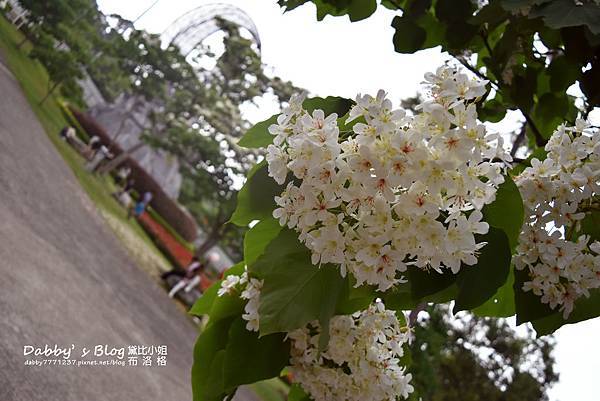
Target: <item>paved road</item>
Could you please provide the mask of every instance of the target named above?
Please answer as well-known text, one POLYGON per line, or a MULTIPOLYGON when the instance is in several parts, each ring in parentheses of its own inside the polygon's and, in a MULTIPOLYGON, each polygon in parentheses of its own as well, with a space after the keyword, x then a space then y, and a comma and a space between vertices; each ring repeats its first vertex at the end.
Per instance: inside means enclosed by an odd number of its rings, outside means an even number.
POLYGON ((134 265, 78 184, 74 176, 50 142, 23 95, 18 84, 6 69, 0 65, 0 401, 98 401, 102 400, 153 401, 191 401, 189 378, 196 328, 148 276, 134 265), (90 347, 100 344, 115 346, 164 344, 168 346, 167 367, 69 367, 53 366, 39 367, 25 366, 24 345, 46 345, 90 347))

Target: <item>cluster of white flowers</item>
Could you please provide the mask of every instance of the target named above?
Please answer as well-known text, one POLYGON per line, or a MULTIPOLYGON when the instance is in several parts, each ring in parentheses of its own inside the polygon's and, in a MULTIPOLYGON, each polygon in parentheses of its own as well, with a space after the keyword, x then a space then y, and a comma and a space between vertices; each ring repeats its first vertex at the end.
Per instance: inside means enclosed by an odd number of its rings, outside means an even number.
POLYGON ((293 96, 288 106, 269 129, 274 138, 273 144, 268 146, 266 158, 270 175, 281 185, 293 175, 282 194, 275 199, 278 206, 273 213, 280 223, 296 230, 301 241, 311 250, 313 263, 339 263, 343 276, 349 270, 357 280, 357 286, 366 283, 376 285, 382 292, 402 280, 399 274, 407 269, 407 264, 438 271, 446 267, 457 273, 462 263, 476 265, 478 251, 485 243, 476 243, 474 235, 488 232, 488 224, 481 221, 481 208, 494 200, 497 186, 503 182, 502 169, 511 159, 504 149, 502 138, 496 134, 487 134, 484 125, 478 123, 475 102, 485 91, 486 82, 473 79, 451 67, 444 66, 425 76, 432 97, 418 106, 420 112, 413 116, 400 109, 394 109, 382 90, 375 97, 359 94, 346 122, 355 121, 351 130, 340 132, 337 114, 326 115, 319 109, 310 114, 302 108, 303 96, 293 96))
POLYGON ((560 126, 550 139, 545 148, 548 154, 543 162, 532 158, 531 165, 516 180, 525 205, 526 216, 514 262, 517 269, 527 268, 531 281, 525 282, 523 288, 541 297, 541 301, 553 308, 559 307, 565 318, 572 312, 574 301, 583 295, 588 296, 591 289, 600 287, 600 244, 597 240, 590 244, 590 236, 583 235, 575 237, 587 212, 600 209, 600 132, 588 129, 589 125, 584 120, 578 120, 575 127, 560 126))
POLYGON ((263 285, 263 281, 255 278, 249 277, 246 270, 241 276, 233 275, 229 275, 221 282, 221 286, 217 292, 218 296, 229 295, 236 293, 239 293, 240 298, 247 300, 242 318, 248 322, 246 325, 247 330, 252 331, 259 331, 259 316, 258 311, 260 300, 260 291, 263 285))
POLYGON ((369 400, 374 401, 395 400, 399 397, 407 398, 414 388, 410 383, 412 377, 400 364, 400 359, 403 355, 403 345, 408 342, 410 333, 402 328, 394 312, 385 309, 383 303, 377 302, 364 311, 349 315, 336 316, 332 318, 329 329, 330 337, 329 344, 325 351, 319 352, 318 348, 320 329, 318 322, 313 322, 306 327, 289 333, 291 344, 291 373, 294 381, 300 384, 307 393, 316 401, 332 400, 357 401, 369 400))

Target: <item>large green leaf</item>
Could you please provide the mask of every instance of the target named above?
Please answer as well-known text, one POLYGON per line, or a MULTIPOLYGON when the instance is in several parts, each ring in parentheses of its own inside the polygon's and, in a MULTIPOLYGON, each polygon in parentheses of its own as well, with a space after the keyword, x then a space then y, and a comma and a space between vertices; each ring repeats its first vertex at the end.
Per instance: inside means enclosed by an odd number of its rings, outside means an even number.
POLYGON ((427 35, 426 30, 418 25, 412 20, 406 17, 395 16, 392 22, 392 26, 395 30, 393 37, 393 42, 396 53, 413 53, 421 49, 426 40, 427 35))
POLYGON ((563 93, 546 93, 539 98, 535 107, 534 116, 537 128, 538 128, 544 138, 550 138, 553 132, 558 125, 563 122, 569 109, 569 97, 563 90, 563 93))
POLYGON ((491 99, 482 104, 478 111, 478 117, 483 121, 494 122, 498 122, 502 120, 505 116, 507 111, 506 106, 500 102, 496 99, 491 99))
POLYGON ((485 317, 487 316, 492 317, 509 317, 515 315, 516 311, 514 297, 514 269, 512 265, 507 279, 504 285, 499 288, 494 296, 480 306, 471 311, 478 316, 485 317))
POLYGON ((581 222, 581 228, 577 235, 581 235, 585 234, 590 236, 590 242, 600 240, 600 211, 593 211, 589 212, 581 222))
POLYGON ((435 14, 438 20, 445 23, 449 23, 460 22, 465 23, 465 21, 472 17, 474 11, 475 11, 473 3, 469 0, 437 0, 435 7, 435 14))
POLYGON ((366 309, 372 302, 375 298, 379 297, 383 294, 377 292, 375 286, 364 285, 357 287, 355 287, 356 280, 350 275, 348 275, 346 281, 346 287, 336 306, 336 314, 351 314, 357 311, 366 309))
POLYGON ((407 273, 408 281, 410 285, 411 295, 413 300, 421 300, 440 292, 451 286, 456 282, 457 276, 448 270, 444 270, 442 275, 433 270, 425 271, 416 267, 410 267, 407 273))
POLYGON ((289 362, 289 342, 285 340, 285 334, 279 333, 263 336, 259 338, 258 333, 246 330, 246 321, 239 317, 232 324, 229 331, 229 339, 225 350, 224 381, 225 390, 231 391, 240 385, 253 383, 262 380, 278 376, 282 370, 289 362))
POLYGON ((554 29, 558 29, 568 27, 586 25, 593 34, 600 34, 600 5, 589 2, 580 2, 578 5, 575 1, 569 0, 552 0, 532 9, 528 16, 530 18, 542 17, 546 25, 554 29))
POLYGON ((552 333, 565 324, 570 324, 594 318, 600 316, 600 290, 596 289, 591 291, 589 297, 580 297, 575 303, 573 310, 567 319, 563 319, 562 312, 556 312, 549 316, 536 320, 532 321, 533 326, 539 336, 550 334, 552 333))
MULTIPOLYGON (((326 15, 339 16, 348 15, 351 22, 359 21, 368 17, 374 13, 377 7, 377 0, 312 0, 317 9, 317 19, 320 21, 324 19, 326 15)), ((294 6, 293 8, 297 7, 296 3, 303 3, 302 1, 294 0, 289 0, 284 3, 290 3, 294 6)))
POLYGON ((223 372, 225 353, 225 349, 228 339, 228 333, 233 319, 223 319, 209 326, 199 335, 194 348, 194 360, 191 373, 193 396, 194 401, 221 401, 226 395, 223 379, 223 372))
POLYGON ((491 226, 503 230, 508 237, 511 248, 514 249, 517 245, 524 218, 524 208, 522 199, 518 189, 511 177, 507 175, 503 184, 500 185, 496 193, 496 199, 491 204, 485 205, 482 211, 484 216, 484 220, 491 226))
POLYGON ((251 169, 248 173, 247 181, 239 192, 237 199, 237 207, 229 221, 239 226, 246 226, 251 222, 255 220, 262 220, 271 217, 276 204, 275 205, 274 197, 282 193, 284 186, 277 184, 268 174, 267 162, 263 160, 251 169))
POLYGON ((311 399, 309 395, 297 384, 293 384, 290 388, 288 395, 287 401, 311 401, 311 399))
POLYGON ((270 242, 278 235, 282 228, 277 220, 271 217, 272 218, 267 218, 261 221, 253 227, 245 234, 244 241, 244 259, 249 267, 251 266, 259 256, 263 254, 265 249, 270 242))
POLYGON ((529 112, 534 104, 534 95, 537 90, 537 75, 539 74, 539 70, 530 66, 524 67, 519 66, 511 68, 514 74, 512 82, 509 88, 510 97, 513 103, 522 110, 529 112))
POLYGON ((265 252, 252 266, 252 270, 264 280, 261 294, 259 311, 260 319, 260 331, 261 335, 279 332, 287 332, 301 327, 312 320, 320 320, 324 333, 328 333, 328 321, 335 312, 336 305, 343 294, 346 281, 339 274, 336 267, 329 265, 315 266, 311 264, 310 251, 298 241, 297 234, 285 228, 268 246, 265 252))
POLYGON ((345 115, 351 108, 355 102, 349 99, 336 96, 329 96, 325 98, 315 97, 305 99, 303 103, 303 107, 308 113, 312 114, 313 111, 318 109, 322 110, 326 116, 335 113, 340 117, 345 115))
POLYGON ((245 133, 239 141, 238 145, 245 148, 259 148, 266 147, 273 142, 273 136, 268 131, 269 126, 277 123, 277 119, 279 115, 274 115, 266 120, 260 122, 256 124, 245 133))
POLYGON ((493 296, 497 291, 507 280, 510 268, 511 258, 511 253, 508 238, 503 230, 494 227, 490 227, 489 232, 477 238, 478 242, 487 242, 487 244, 482 248, 478 257, 478 263, 474 266, 462 266, 457 282, 459 288, 459 292, 454 305, 454 313, 461 310, 472 309, 481 305, 493 296))
POLYGON ((561 56, 559 55, 552 60, 547 70, 550 77, 550 89, 555 92, 564 92, 577 80, 580 74, 580 71, 577 63, 574 63, 565 56, 561 56))
MULTIPOLYGON (((412 309, 416 307, 418 303, 413 297, 411 291, 411 282, 407 283, 401 284, 395 286, 391 289, 387 291, 384 294, 376 293, 373 294, 382 298, 385 305, 387 309, 399 311, 412 309)), ((436 274, 432 272, 431 274, 436 274)))
MULTIPOLYGON (((240 314, 245 303, 237 294, 226 295, 219 297, 217 293, 222 281, 218 281, 211 286, 195 303, 188 313, 198 316, 209 314, 209 325, 221 320, 240 314)), ((241 275, 244 271, 246 262, 242 261, 229 269, 225 272, 224 277, 231 275, 241 275)))
POLYGON ((377 5, 377 0, 353 0, 350 5, 348 9, 348 13, 350 21, 353 22, 359 21, 369 17, 376 11, 377 5))
POLYGON ((522 270, 515 270, 515 280, 514 287, 517 324, 535 320, 551 315, 555 312, 548 305, 541 302, 539 297, 534 294, 530 291, 526 292, 522 289, 524 283, 530 281, 527 269, 522 270))
POLYGON ((221 279, 211 285, 202 295, 199 299, 197 299, 192 307, 188 313, 192 315, 199 316, 205 315, 209 314, 212 307, 217 296, 218 288, 219 290, 221 283, 221 279))
POLYGON ((552 1, 550 0, 500 0, 502 7, 506 10, 510 11, 529 10, 533 6, 537 4, 541 4, 545 2, 552 1))

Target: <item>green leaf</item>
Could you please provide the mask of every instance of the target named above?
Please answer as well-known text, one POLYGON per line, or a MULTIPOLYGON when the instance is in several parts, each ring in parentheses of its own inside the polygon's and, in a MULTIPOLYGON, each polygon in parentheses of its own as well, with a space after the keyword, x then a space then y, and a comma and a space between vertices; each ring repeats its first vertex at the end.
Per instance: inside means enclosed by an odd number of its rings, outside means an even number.
POLYGON ((302 389, 300 385, 296 384, 292 384, 289 391, 287 401, 311 401, 311 399, 309 395, 302 389))
POLYGON ((475 25, 487 24, 487 30, 489 31, 493 29, 505 21, 509 15, 503 8, 500 2, 495 1, 486 5, 479 10, 475 16, 470 18, 468 22, 475 25))
POLYGON ((514 267, 511 266, 508 278, 503 286, 499 288, 495 295, 480 306, 471 311, 476 315, 482 317, 509 317, 515 315, 516 311, 515 309, 514 292, 514 267))
MULTIPOLYGON (((387 309, 397 310, 395 311, 412 309, 416 307, 418 303, 413 297, 411 293, 411 282, 404 284, 398 285, 387 291, 384 294, 380 295, 387 309)), ((429 274, 434 274, 433 272, 429 274)))
POLYGON ((459 292, 454 307, 454 313, 461 310, 472 309, 481 305, 493 296, 496 292, 507 280, 510 268, 511 258, 511 252, 508 238, 504 232, 500 229, 490 226, 489 233, 477 237, 477 242, 488 242, 481 250, 476 266, 463 266, 458 275, 457 284, 459 288, 459 292))
POLYGON ((287 12, 292 10, 308 2, 310 0, 278 0, 278 2, 277 2, 279 6, 285 8, 284 12, 287 12))
POLYGON ((485 102, 482 106, 478 111, 478 116, 482 121, 497 122, 501 121, 505 117, 507 110, 505 105, 495 99, 490 100, 485 102))
POLYGON ((538 71, 533 68, 529 67, 519 71, 515 71, 517 68, 513 68, 514 77, 510 89, 510 93, 511 99, 515 105, 525 112, 529 112, 534 104, 534 100, 533 96, 536 92, 537 86, 537 79, 538 71))
POLYGON ((250 229, 246 234, 244 238, 244 259, 247 265, 250 266, 257 260, 259 256, 263 254, 265 249, 270 242, 278 235, 282 228, 279 223, 279 221, 271 217, 272 218, 267 218, 261 221, 250 229))
POLYGON ((279 114, 274 115, 268 119, 263 121, 256 124, 245 133, 239 141, 238 145, 245 148, 249 148, 253 149, 266 147, 273 142, 273 135, 270 134, 268 130, 269 126, 277 123, 277 119, 279 114))
POLYGON ((265 252, 254 264, 252 270, 265 281, 261 291, 259 311, 260 319, 260 334, 265 335, 277 332, 286 332, 302 327, 307 323, 313 320, 320 320, 323 332, 328 333, 327 327, 330 317, 334 314, 337 303, 343 293, 346 282, 339 274, 336 267, 329 265, 316 266, 312 265, 310 251, 298 241, 297 234, 285 228, 268 246, 265 252))
POLYGON ((377 8, 377 0, 353 0, 350 5, 348 9, 348 13, 350 21, 353 22, 359 21, 367 18, 375 12, 377 8))
POLYGON ((554 0, 533 8, 528 15, 529 18, 533 18, 542 17, 545 24, 551 28, 558 29, 568 27, 586 25, 593 34, 600 34, 600 5, 589 2, 581 2, 577 5, 575 1, 569 0, 554 0))
POLYGON ((460 50, 469 47, 471 41, 477 34, 479 30, 478 26, 477 26, 462 22, 452 22, 447 25, 446 32, 449 32, 450 34, 446 36, 446 43, 443 49, 460 50))
POLYGON ((415 18, 421 16, 429 10, 432 4, 432 0, 408 0, 404 7, 403 14, 412 17, 410 18, 415 18))
POLYGON ((209 314, 212 307, 217 296, 218 289, 219 289, 222 281, 219 281, 214 283, 204 292, 200 298, 196 300, 194 304, 188 313, 192 315, 199 316, 209 314))
POLYGON ((600 211, 590 211, 581 221, 581 227, 578 233, 578 236, 586 234, 590 236, 590 242, 596 241, 600 241, 600 211))
POLYGON ((345 98, 334 96, 329 96, 325 98, 315 97, 305 99, 303 103, 303 107, 308 113, 312 114, 313 111, 318 109, 322 110, 326 116, 335 113, 340 117, 345 115, 351 108, 355 104, 352 100, 345 98))
POLYGON ((251 169, 248 173, 247 181, 239 192, 237 199, 237 206, 230 220, 231 223, 244 227, 254 220, 262 220, 271 217, 276 204, 273 197, 280 195, 284 189, 284 185, 278 185, 268 174, 267 162, 263 160, 251 169))
POLYGON ((232 390, 240 385, 253 383, 262 380, 278 376, 284 367, 288 364, 290 347, 289 342, 285 341, 285 334, 280 333, 264 336, 259 338, 258 333, 246 330, 246 321, 239 317, 232 324, 229 331, 229 338, 225 352, 224 377, 224 385, 226 390, 232 390))
POLYGON ((447 30, 444 24, 440 23, 433 14, 428 12, 418 17, 416 20, 417 25, 422 28, 426 31, 426 38, 420 49, 424 49, 431 48, 436 46, 445 44, 445 35, 447 30))
MULTIPOLYGON (((239 297, 239 294, 228 294, 221 296, 217 296, 217 292, 221 284, 222 280, 213 284, 206 292, 210 294, 207 300, 203 300, 206 294, 201 297, 194 305, 188 313, 199 316, 209 314, 209 319, 208 326, 220 321, 242 313, 245 301, 239 297)), ((245 263, 242 261, 231 268, 225 273, 224 277, 231 275, 241 275, 245 269, 245 263)))
POLYGON ((550 334, 566 324, 571 324, 594 318, 600 316, 600 289, 591 290, 589 298, 584 296, 580 298, 575 302, 574 309, 566 320, 563 317, 561 312, 556 312, 549 316, 536 320, 532 321, 532 324, 538 336, 550 334))
POLYGON ((555 313, 548 305, 541 302, 539 297, 532 293, 532 291, 524 292, 522 288, 525 282, 530 281, 527 269, 522 270, 515 270, 515 281, 514 285, 515 301, 515 305, 518 325, 522 323, 539 319, 551 315, 555 313))
POLYGON ((226 395, 223 379, 223 364, 225 356, 225 349, 228 339, 228 333, 233 319, 225 319, 209 326, 199 335, 194 348, 194 360, 191 373, 193 396, 193 401, 221 401, 226 395))
POLYGON ((442 274, 432 270, 426 271, 416 267, 410 267, 407 272, 408 280, 410 284, 411 295, 414 300, 421 300, 429 296, 431 296, 449 287, 456 282, 457 276, 448 270, 444 270, 442 274))
POLYGON ((351 314, 359 310, 363 310, 371 304, 376 297, 381 296, 381 293, 377 293, 375 286, 363 285, 359 287, 354 287, 356 280, 349 274, 346 279, 346 289, 336 305, 336 314, 351 314))
POLYGON ((517 245, 523 222, 524 216, 524 208, 522 199, 518 189, 511 177, 507 175, 503 184, 500 185, 496 193, 496 199, 491 204, 485 205, 482 211, 484 216, 483 220, 492 226, 503 230, 508 237, 511 249, 514 249, 517 245))
POLYGON ((537 126, 544 138, 550 138, 553 132, 560 123, 564 121, 565 115, 568 110, 569 101, 566 93, 545 93, 537 102, 534 115, 537 126))
POLYGON ((578 79, 580 72, 578 64, 571 61, 565 56, 559 56, 554 58, 548 67, 547 71, 550 76, 550 89, 554 92, 560 92, 565 91, 578 79))
POLYGON ((426 30, 416 24, 413 20, 403 17, 395 16, 392 22, 392 26, 395 30, 393 37, 393 42, 396 53, 413 53, 421 49, 426 40, 427 35, 426 30))
POLYGON ((438 20, 445 23, 454 23, 459 22, 465 24, 465 21, 472 17, 474 11, 473 3, 469 0, 437 0, 435 7, 435 14, 438 20))
POLYGON ((537 4, 541 4, 550 0, 500 0, 502 6, 505 10, 509 11, 530 10, 528 9, 537 4))

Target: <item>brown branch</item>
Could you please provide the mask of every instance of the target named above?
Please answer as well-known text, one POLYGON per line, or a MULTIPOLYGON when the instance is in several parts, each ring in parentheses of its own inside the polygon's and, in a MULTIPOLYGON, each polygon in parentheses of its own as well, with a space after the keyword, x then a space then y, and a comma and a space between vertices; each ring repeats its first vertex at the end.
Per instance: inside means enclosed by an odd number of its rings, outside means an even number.
POLYGON ((417 321, 418 315, 418 314, 426 308, 427 304, 426 302, 421 302, 410 312, 408 322, 409 327, 414 327, 417 321))
POLYGON ((474 67, 472 66, 463 59, 460 57, 456 57, 457 60, 466 68, 475 74, 482 79, 489 81, 497 92, 498 91, 500 90, 498 83, 493 80, 489 78, 474 67))
POLYGON ((542 147, 547 143, 547 140, 543 137, 530 116, 521 109, 520 109, 526 120, 534 134, 536 142, 536 145, 542 147))
POLYGON ((514 140, 510 153, 511 157, 513 157, 514 158, 518 149, 524 140, 526 136, 526 124, 525 122, 522 126, 521 130, 514 140))

